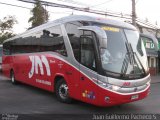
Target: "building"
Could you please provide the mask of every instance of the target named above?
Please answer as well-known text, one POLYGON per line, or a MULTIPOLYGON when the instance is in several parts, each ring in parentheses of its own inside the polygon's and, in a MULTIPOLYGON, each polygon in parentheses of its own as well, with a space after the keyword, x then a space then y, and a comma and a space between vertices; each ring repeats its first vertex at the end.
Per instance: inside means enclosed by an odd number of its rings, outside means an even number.
POLYGON ((158 41, 154 35, 148 34, 142 34, 141 32, 140 36, 144 43, 146 49, 148 61, 149 70, 151 75, 156 75, 159 71, 159 61, 158 54, 158 50, 157 45, 158 47, 158 41))
POLYGON ((151 24, 148 22, 136 21, 136 26, 140 33, 141 33, 141 37, 144 43, 146 49, 148 60, 148 64, 151 76, 152 75, 157 75, 155 74, 160 73, 160 50, 158 46, 159 45, 160 47, 160 42, 159 40, 159 44, 157 38, 160 38, 160 28, 156 25, 151 24))
POLYGON ((159 71, 158 71, 160 74, 160 37, 156 39, 158 39, 158 46, 159 50, 158 51, 158 59, 159 57, 158 61, 159 67, 159 71))

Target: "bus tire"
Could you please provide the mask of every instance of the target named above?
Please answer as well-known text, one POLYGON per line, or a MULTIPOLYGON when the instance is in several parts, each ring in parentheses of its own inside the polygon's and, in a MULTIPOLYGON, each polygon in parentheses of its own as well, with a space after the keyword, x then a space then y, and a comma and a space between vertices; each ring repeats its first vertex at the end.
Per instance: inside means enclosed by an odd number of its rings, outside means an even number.
POLYGON ((71 103, 72 101, 72 100, 69 96, 69 94, 68 89, 69 89, 67 84, 63 78, 61 78, 61 79, 57 81, 55 90, 57 98, 60 102, 67 103, 71 103))
POLYGON ((14 72, 15 71, 11 70, 10 75, 10 77, 12 84, 17 84, 17 80, 16 82, 14 72))

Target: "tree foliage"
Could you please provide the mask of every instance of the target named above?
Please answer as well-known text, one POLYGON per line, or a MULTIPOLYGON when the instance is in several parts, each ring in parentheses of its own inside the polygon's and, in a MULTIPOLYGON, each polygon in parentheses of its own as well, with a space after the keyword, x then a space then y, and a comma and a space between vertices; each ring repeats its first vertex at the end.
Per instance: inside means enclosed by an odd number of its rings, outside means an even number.
POLYGON ((40 2, 41 1, 37 0, 36 1, 34 8, 31 10, 32 16, 33 17, 29 18, 28 22, 31 22, 32 27, 31 28, 38 26, 48 21, 49 15, 47 11, 46 12, 46 8, 45 10, 44 8, 40 2))
POLYGON ((2 44, 4 40, 5 40, 9 38, 14 36, 15 35, 12 30, 13 26, 13 25, 17 23, 17 19, 16 21, 15 17, 11 16, 6 16, 8 17, 4 17, 1 21, 0 19, 0 44, 2 44))

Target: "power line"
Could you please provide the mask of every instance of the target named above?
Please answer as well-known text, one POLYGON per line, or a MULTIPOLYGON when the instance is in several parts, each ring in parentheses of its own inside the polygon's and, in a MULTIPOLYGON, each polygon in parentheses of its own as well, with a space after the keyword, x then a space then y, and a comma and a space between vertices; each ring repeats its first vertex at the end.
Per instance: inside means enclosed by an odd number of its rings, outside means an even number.
POLYGON ((136 22, 137 22, 141 23, 145 25, 154 29, 158 29, 160 28, 156 25, 154 25, 148 22, 144 22, 144 20, 142 20, 138 18, 137 17, 136 22))
MULTIPOLYGON (((106 12, 104 11, 92 10, 88 9, 90 10, 86 10, 85 8, 80 8, 72 6, 62 5, 61 7, 61 4, 54 3, 52 3, 56 5, 50 5, 45 3, 45 4, 43 2, 43 5, 45 5, 49 6, 54 7, 67 8, 80 11, 92 13, 102 15, 106 15, 114 17, 123 18, 131 20, 131 16, 129 15, 124 15, 123 17, 123 14, 119 13, 106 12)), ((157 26, 153 25, 154 24, 147 23, 142 20, 141 20, 138 18, 136 18, 136 21, 144 24, 145 25, 146 25, 152 28, 157 29, 157 26)), ((15 5, 7 3, 0 2, 0 4, 8 5, 11 6, 23 8, 31 10, 32 8, 25 7, 23 6, 15 5)), ((57 12, 47 11, 54 14, 65 14, 63 13, 69 14, 72 12, 70 11, 67 12, 71 12, 69 13, 65 12, 67 11, 63 12, 57 12)), ((29 1, 31 2, 26 1, 28 2, 26 3, 34 3, 34 1, 29 1)), ((23 1, 23 2, 27 0, 18 0, 19 1, 23 1)))
MULTIPOLYGON (((131 19, 131 15, 130 15, 119 13, 108 12, 107 10, 107 12, 103 11, 100 11, 87 8, 82 8, 69 5, 60 4, 51 2, 44 1, 40 0, 41 4, 44 5, 54 7, 66 8, 74 10, 86 12, 91 13, 103 15, 108 15, 109 16, 123 18, 127 19, 131 19)), ((35 4, 36 1, 34 0, 17 0, 20 1, 28 3, 32 3, 35 4)))
POLYGON ((25 7, 23 6, 15 5, 7 3, 0 2, 0 4, 8 5, 11 6, 23 8, 28 9, 33 9, 31 8, 25 7))
MULTIPOLYGON (((2 4, 10 6, 22 8, 30 10, 32 10, 32 8, 21 6, 13 4, 6 3, 0 2, 0 4, 2 4)), ((46 10, 49 12, 55 14, 65 14, 63 13, 70 14, 71 12, 72 11, 59 12, 54 12, 46 10)))
POLYGON ((89 5, 79 2, 72 0, 56 0, 59 1, 69 3, 78 5, 89 6, 89 5))
POLYGON ((113 0, 108 0, 102 3, 91 6, 88 7, 96 7, 101 5, 104 4, 111 2, 113 0))
MULTIPOLYGON (((74 7, 74 6, 65 5, 51 2, 48 2, 40 0, 41 4, 53 7, 67 8, 70 9, 80 11, 91 13, 102 15, 106 15, 114 17, 123 18, 131 20, 132 19, 131 15, 124 14, 120 13, 107 12, 103 11, 95 10, 87 8, 74 7)), ((17 0, 20 1, 28 3, 35 3, 35 0, 28 0, 30 1, 26 0, 17 0)), ((140 20, 136 20, 135 18, 135 21, 143 23, 145 25, 150 26, 153 28, 154 27, 155 28, 152 24, 152 27, 151 24, 147 24, 144 22, 140 20)))

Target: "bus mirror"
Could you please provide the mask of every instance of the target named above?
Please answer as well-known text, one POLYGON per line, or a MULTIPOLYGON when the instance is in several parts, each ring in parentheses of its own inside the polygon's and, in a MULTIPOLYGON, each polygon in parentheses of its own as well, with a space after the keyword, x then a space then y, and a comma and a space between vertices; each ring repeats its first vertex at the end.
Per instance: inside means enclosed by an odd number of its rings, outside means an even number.
POLYGON ((107 38, 102 38, 102 42, 100 46, 102 48, 106 48, 107 50, 107 38))
POLYGON ((80 30, 87 31, 91 31, 95 33, 96 33, 98 40, 99 38, 99 43, 101 48, 107 48, 107 36, 104 30, 99 27, 95 26, 84 26, 77 28, 80 30))

